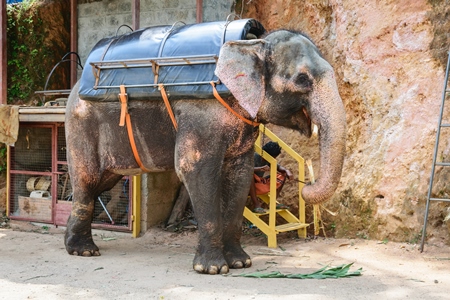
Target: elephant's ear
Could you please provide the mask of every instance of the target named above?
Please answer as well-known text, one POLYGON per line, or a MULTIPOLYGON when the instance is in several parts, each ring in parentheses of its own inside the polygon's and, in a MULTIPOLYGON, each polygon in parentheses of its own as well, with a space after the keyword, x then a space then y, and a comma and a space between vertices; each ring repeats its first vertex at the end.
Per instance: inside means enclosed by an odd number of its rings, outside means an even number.
POLYGON ((255 118, 264 98, 265 90, 265 63, 267 44, 265 40, 258 39, 256 40, 243 40, 226 42, 221 49, 215 72, 219 79, 223 82, 238 101, 241 106, 250 114, 252 118, 255 118))

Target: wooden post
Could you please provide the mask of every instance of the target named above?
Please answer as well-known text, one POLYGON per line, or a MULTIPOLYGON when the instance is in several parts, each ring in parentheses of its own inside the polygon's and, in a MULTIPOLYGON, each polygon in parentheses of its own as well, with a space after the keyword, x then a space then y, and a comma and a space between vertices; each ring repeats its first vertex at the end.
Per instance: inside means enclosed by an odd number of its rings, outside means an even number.
POLYGON ((132 3, 132 26, 134 31, 138 30, 140 26, 140 0, 133 0, 132 3))
POLYGON ((7 104, 7 39, 7 6, 5 0, 0 0, 0 31, 1 31, 0 36, 0 82, 1 82, 0 89, 0 104, 7 104))
MULTIPOLYGON (((77 5, 77 0, 71 0, 70 5, 71 16, 70 23, 71 24, 70 29, 70 51, 73 52, 77 52, 77 46, 78 48, 77 41, 78 36, 77 31, 78 24, 77 5)), ((72 54, 71 57, 72 60, 70 66, 70 86, 71 88, 76 84, 77 80, 77 65, 76 61, 77 57, 76 56, 72 54)))
POLYGON ((202 23, 203 21, 203 0, 197 0, 196 3, 196 22, 198 23, 202 23))

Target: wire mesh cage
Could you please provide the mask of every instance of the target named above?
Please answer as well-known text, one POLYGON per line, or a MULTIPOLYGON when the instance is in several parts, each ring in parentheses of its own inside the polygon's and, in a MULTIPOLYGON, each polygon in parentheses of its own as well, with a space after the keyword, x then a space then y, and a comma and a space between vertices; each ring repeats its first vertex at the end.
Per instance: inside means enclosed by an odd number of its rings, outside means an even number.
POLYGON ((18 139, 10 151, 10 216, 32 220, 50 222, 52 219, 52 200, 51 196, 52 180, 52 126, 23 126, 19 128, 18 139))
POLYGON ((51 222, 52 218, 52 200, 50 192, 44 189, 39 190, 31 189, 32 184, 39 185, 50 185, 49 176, 33 176, 22 174, 12 174, 10 181, 11 189, 10 216, 30 220, 47 222, 51 222))
MULTIPOLYGON (((14 147, 10 147, 9 156, 9 210, 10 218, 48 223, 53 223, 64 226, 70 213, 73 198, 73 194, 68 171, 66 151, 65 131, 62 123, 43 124, 39 123, 26 123, 20 125, 18 137, 14 147)), ((125 230, 131 230, 131 207, 132 191, 131 178, 125 176, 109 191, 103 192, 95 201, 93 225, 98 228, 103 228, 125 230)))

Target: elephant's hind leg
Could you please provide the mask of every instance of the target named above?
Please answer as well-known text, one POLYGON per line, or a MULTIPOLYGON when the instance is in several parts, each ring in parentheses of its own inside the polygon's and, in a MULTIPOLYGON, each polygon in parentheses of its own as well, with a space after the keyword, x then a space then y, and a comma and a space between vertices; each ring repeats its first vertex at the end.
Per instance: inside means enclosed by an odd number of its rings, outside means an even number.
POLYGON ((72 255, 89 256, 100 256, 99 248, 95 244, 92 238, 91 227, 92 218, 94 206, 94 200, 87 204, 83 204, 78 201, 73 203, 72 211, 67 223, 67 229, 65 233, 65 244, 67 252, 72 255))
POLYGON ((106 175, 102 176, 99 182, 95 188, 81 180, 75 180, 73 187, 73 207, 67 223, 67 228, 65 234, 65 246, 68 253, 72 255, 87 256, 100 256, 99 248, 97 246, 94 242, 92 236, 91 225, 93 218, 95 200, 102 192, 111 189, 123 176, 110 173, 106 175))

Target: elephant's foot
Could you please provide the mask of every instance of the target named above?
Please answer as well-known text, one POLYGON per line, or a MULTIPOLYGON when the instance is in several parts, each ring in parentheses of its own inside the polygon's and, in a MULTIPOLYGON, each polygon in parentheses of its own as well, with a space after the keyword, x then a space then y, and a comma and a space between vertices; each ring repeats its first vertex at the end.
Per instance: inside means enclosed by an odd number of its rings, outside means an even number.
POLYGON ((95 244, 92 239, 92 235, 86 236, 81 236, 73 234, 66 232, 65 237, 65 244, 67 252, 71 255, 75 255, 87 257, 96 256, 100 256, 99 248, 95 244))
POLYGON ((227 262, 230 267, 235 269, 246 268, 251 267, 252 263, 250 256, 244 251, 240 245, 239 246, 231 247, 225 250, 224 253, 225 258, 227 262))
POLYGON ((222 274, 226 274, 229 272, 229 268, 223 256, 222 251, 211 251, 211 250, 207 253, 201 253, 197 252, 193 262, 193 269, 199 273, 209 274, 211 275, 222 274), (215 252, 215 255, 214 255, 210 252, 215 252))

